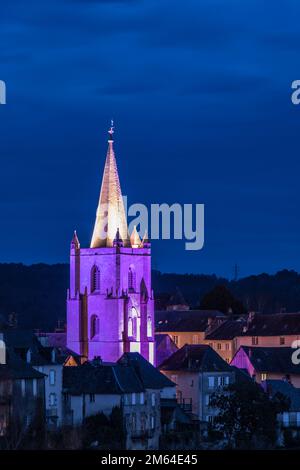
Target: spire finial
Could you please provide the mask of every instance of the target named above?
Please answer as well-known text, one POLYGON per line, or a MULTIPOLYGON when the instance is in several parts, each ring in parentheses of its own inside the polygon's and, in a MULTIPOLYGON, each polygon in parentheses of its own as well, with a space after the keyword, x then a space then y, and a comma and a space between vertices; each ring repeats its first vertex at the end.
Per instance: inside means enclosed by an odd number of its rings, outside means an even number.
POLYGON ((112 142, 113 141, 114 127, 114 122, 112 118, 111 120, 111 126, 109 130, 108 129, 109 136, 109 140, 107 141, 111 142, 110 141, 112 142))

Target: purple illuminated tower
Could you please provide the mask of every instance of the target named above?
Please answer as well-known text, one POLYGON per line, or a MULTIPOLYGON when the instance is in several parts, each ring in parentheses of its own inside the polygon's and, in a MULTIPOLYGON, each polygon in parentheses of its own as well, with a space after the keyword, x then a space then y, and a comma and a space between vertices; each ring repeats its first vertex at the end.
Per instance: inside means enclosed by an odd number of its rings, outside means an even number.
POLYGON ((81 248, 76 231, 71 242, 70 259, 70 286, 67 299, 67 346, 72 350, 91 359, 98 355, 105 361, 116 362, 124 352, 138 352, 154 365, 154 303, 151 285, 151 246, 146 236, 141 240, 135 229, 129 238, 126 217, 113 146, 113 125, 109 131, 108 149, 93 234, 90 248, 81 248))

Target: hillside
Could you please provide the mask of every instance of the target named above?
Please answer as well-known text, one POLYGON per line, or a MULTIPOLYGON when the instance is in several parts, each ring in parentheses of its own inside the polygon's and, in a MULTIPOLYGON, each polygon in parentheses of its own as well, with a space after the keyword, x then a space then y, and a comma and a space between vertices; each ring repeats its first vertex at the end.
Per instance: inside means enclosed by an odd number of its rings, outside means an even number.
MULTIPOLYGON (((232 281, 212 275, 172 274, 165 274, 153 270, 153 287, 156 297, 157 307, 164 308, 168 297, 179 287, 185 298, 193 307, 199 305, 201 298, 214 287, 219 284, 224 284, 230 289, 234 296, 241 300, 248 310, 260 311, 264 313, 273 313, 284 309, 288 311, 300 311, 300 274, 294 271, 283 270, 274 275, 262 274, 243 278, 237 281, 232 281)), ((6 316, 13 311, 17 314, 19 325, 23 327, 46 329, 53 329, 59 319, 65 321, 65 311, 66 291, 69 280, 68 264, 58 264, 54 265, 38 264, 30 266, 19 264, 0 264, 0 313, 6 316)))

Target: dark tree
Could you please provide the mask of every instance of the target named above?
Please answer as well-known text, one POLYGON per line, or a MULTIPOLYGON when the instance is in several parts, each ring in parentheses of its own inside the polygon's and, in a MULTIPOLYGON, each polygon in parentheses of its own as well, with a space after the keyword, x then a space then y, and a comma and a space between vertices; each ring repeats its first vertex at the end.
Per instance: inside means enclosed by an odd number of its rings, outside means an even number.
POLYGON ((240 314, 245 313, 245 309, 241 301, 240 301, 234 297, 229 289, 224 285, 218 285, 215 287, 203 297, 200 306, 201 309, 207 310, 218 310, 224 313, 229 313, 240 314))
POLYGON ((212 396, 211 403, 212 407, 218 409, 218 413, 214 420, 213 428, 223 435, 228 442, 228 446, 232 448, 245 448, 270 447, 275 444, 277 435, 277 414, 288 410, 290 405, 289 401, 282 395, 277 394, 276 398, 270 399, 268 396, 258 384, 249 380, 247 382, 231 384, 221 393, 217 393, 212 396))

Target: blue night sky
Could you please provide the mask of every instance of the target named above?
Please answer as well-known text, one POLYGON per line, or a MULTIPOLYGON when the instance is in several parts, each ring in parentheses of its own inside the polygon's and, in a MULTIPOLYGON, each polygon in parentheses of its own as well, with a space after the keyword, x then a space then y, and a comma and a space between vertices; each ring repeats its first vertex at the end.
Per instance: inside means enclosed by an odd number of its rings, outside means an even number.
POLYGON ((291 103, 291 82, 300 78, 300 5, 299 1, 225 0, 122 0, 53 0, 19 1, 1 0, 0 77, 7 85, 7 104, 0 107, 1 169, 0 197, 1 219, 0 244, 0 262, 68 262, 69 243, 73 230, 77 229, 82 246, 88 245, 92 231, 107 145, 107 130, 111 116, 116 121, 115 147, 123 193, 127 195, 130 202, 205 203, 205 248, 199 252, 185 251, 183 241, 158 241, 153 243, 153 266, 165 272, 199 272, 232 276, 233 264, 238 263, 241 275, 288 268, 300 270, 299 172, 300 168, 300 108, 291 103))

